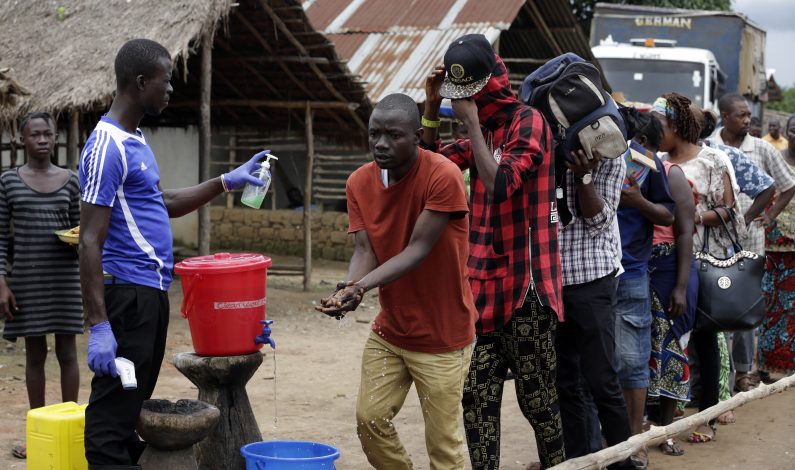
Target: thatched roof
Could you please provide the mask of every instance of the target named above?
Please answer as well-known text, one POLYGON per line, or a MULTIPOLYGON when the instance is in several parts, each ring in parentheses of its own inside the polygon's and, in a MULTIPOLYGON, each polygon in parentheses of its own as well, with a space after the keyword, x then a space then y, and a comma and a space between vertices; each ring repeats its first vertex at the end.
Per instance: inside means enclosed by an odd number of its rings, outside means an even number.
POLYGON ((17 82, 33 92, 15 107, 0 109, 0 119, 8 120, 29 109, 55 112, 72 109, 85 109, 108 102, 115 87, 113 61, 117 51, 125 41, 138 37, 152 38, 164 45, 175 58, 188 56, 193 40, 212 30, 219 18, 228 14, 232 0, 166 0, 162 1, 140 0, 130 2, 123 0, 68 0, 59 2, 36 0, 15 1, 7 0, 0 13, 0 28, 3 32, 3 40, 0 44, 0 66, 12 67, 17 82))
POLYGON ((120 46, 129 39, 144 37, 158 41, 170 51, 175 61, 174 94, 171 105, 160 122, 179 125, 198 121, 199 58, 193 55, 205 35, 216 31, 213 52, 213 125, 242 124, 271 127, 301 114, 300 110, 261 108, 274 100, 296 101, 311 100, 350 102, 358 111, 324 109, 315 113, 319 121, 332 120, 339 131, 339 124, 365 119, 370 108, 362 85, 353 77, 324 36, 313 29, 297 0, 98 0, 0 0, 0 29, 3 39, 0 43, 0 68, 11 67, 14 80, 32 94, 17 99, 16 105, 0 106, 0 126, 12 125, 14 119, 31 110, 44 110, 56 113, 72 110, 97 110, 109 105, 115 87, 113 61, 120 46), (260 104, 249 104, 249 100, 258 100, 260 104))

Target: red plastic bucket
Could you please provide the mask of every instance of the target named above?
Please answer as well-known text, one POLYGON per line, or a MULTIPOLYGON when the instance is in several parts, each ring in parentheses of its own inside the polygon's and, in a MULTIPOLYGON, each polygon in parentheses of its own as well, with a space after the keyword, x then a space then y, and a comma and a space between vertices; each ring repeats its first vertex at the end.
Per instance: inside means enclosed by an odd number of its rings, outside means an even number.
POLYGON ((213 255, 189 258, 175 265, 175 272, 181 277, 183 293, 181 312, 188 320, 195 353, 204 356, 223 356, 249 354, 258 351, 263 345, 255 343, 255 337, 263 331, 260 322, 266 318, 266 291, 267 269, 272 263, 270 258, 254 253, 218 253, 213 255))

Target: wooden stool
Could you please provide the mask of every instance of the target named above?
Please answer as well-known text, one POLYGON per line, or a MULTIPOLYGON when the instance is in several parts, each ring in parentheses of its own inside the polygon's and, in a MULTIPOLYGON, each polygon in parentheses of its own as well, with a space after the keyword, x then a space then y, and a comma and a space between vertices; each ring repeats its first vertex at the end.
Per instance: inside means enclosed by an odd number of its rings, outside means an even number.
POLYGON ((206 357, 191 353, 176 353, 173 359, 174 366, 199 388, 198 400, 217 406, 220 413, 220 421, 207 438, 197 444, 197 456, 199 468, 203 470, 232 469, 245 469, 245 462, 240 453, 240 448, 245 444, 261 441, 262 437, 253 413, 245 387, 248 382, 262 363, 262 353, 258 352, 245 355, 206 357))
POLYGON ((165 400, 147 400, 143 403, 136 432, 146 441, 147 446, 138 462, 142 469, 149 470, 195 470, 199 468, 192 446, 205 438, 218 422, 220 412, 215 406, 195 400, 180 400, 175 403, 165 400))

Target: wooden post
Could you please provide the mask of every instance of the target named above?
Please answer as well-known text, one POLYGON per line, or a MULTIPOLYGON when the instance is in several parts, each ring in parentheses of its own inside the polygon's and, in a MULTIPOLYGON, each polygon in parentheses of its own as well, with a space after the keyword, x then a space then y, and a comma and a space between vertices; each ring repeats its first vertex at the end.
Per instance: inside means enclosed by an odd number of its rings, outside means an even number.
POLYGON ((66 165, 69 170, 76 170, 79 151, 79 125, 80 113, 76 110, 72 110, 69 114, 69 126, 67 136, 67 154, 66 165))
MULTIPOLYGON (((211 97, 212 63, 212 47, 214 34, 211 32, 202 37, 201 54, 200 91, 200 105, 199 148, 200 152, 199 159, 199 179, 202 183, 210 178, 211 134, 211 118, 210 113, 211 97)), ((210 251, 210 202, 199 209, 198 234, 199 255, 208 255, 210 251)))
POLYGON ((277 210, 277 180, 274 178, 272 178, 270 186, 271 204, 271 210, 277 210))
MULTIPOLYGON (((17 123, 15 119, 11 124, 10 131, 10 145, 9 162, 10 160, 9 168, 14 168, 18 165, 17 142, 17 135, 16 133, 17 123)), ((24 155, 24 148, 23 153, 24 155)))
MULTIPOLYGON (((235 135, 231 135, 229 138, 229 156, 228 160, 231 162, 228 168, 230 172, 235 168, 236 156, 236 146, 237 140, 235 135)), ((226 207, 230 209, 234 207, 234 194, 230 192, 226 194, 226 207)))
MULTIPOLYGON (((194 353, 178 353, 173 356, 173 365, 198 388, 198 399, 202 402, 215 406, 220 412, 220 418, 208 437, 195 446, 199 470, 234 469, 245 469, 245 462, 239 450, 245 444, 262 441, 262 437, 246 389, 246 385, 263 362, 263 354, 258 351, 250 354, 229 356, 199 356, 194 353)), ((159 469, 167 468, 175 470, 192 468, 176 462, 171 466, 165 466, 160 462, 155 462, 159 465, 146 468, 159 469)))
POLYGON ((304 241, 305 245, 304 254, 304 270, 303 291, 309 291, 311 287, 312 253, 311 228, 312 181, 314 157, 313 118, 313 113, 310 102, 306 101, 305 119, 307 147, 306 170, 306 175, 304 191, 303 211, 304 231, 304 241))

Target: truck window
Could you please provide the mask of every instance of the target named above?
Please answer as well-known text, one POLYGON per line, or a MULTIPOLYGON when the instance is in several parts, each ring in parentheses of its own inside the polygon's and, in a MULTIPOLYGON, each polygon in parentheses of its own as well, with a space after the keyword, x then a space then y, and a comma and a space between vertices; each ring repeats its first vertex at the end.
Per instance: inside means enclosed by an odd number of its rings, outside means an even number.
POLYGON ((614 92, 622 92, 629 101, 652 103, 658 96, 675 91, 687 96, 699 106, 704 106, 704 81, 712 77, 704 77, 705 65, 700 63, 690 62, 638 59, 600 58, 599 62, 610 86, 614 92))

